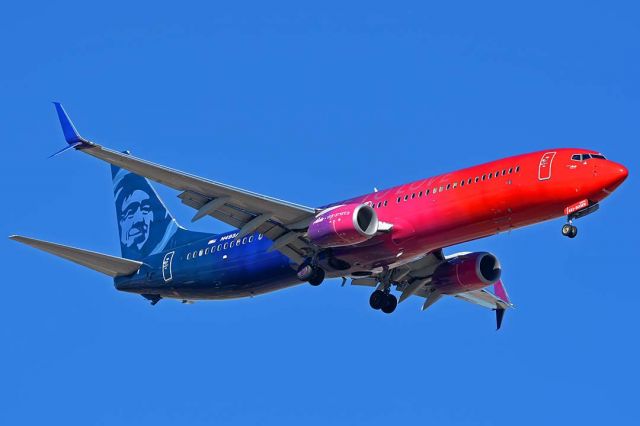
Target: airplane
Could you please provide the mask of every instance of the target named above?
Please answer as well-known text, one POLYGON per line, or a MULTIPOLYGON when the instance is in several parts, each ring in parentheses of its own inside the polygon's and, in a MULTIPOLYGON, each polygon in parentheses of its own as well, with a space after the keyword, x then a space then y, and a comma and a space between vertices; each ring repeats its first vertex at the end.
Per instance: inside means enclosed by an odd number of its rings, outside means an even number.
POLYGON ((318 287, 327 278, 351 279, 351 284, 374 288, 369 300, 370 307, 390 315, 401 302, 412 296, 424 298, 422 309, 427 309, 444 296, 451 296, 495 311, 496 329, 500 329, 505 311, 513 307, 501 279, 502 264, 491 252, 466 252, 444 255, 444 248, 560 217, 566 218, 561 234, 572 239, 578 235, 574 220, 595 212, 603 199, 609 196, 628 177, 628 171, 623 165, 607 159, 600 152, 579 148, 555 148, 501 159, 318 207, 308 207, 259 194, 182 172, 104 147, 81 136, 61 104, 53 102, 67 145, 53 156, 72 149, 110 163, 122 257, 114 256, 17 235, 10 238, 113 277, 116 290, 142 295, 153 305, 164 299, 177 299, 185 302, 251 297, 305 283, 318 287), (219 234, 191 231, 179 225, 149 182, 154 181, 179 191, 181 202, 196 210, 192 223, 209 215, 237 229, 219 234))

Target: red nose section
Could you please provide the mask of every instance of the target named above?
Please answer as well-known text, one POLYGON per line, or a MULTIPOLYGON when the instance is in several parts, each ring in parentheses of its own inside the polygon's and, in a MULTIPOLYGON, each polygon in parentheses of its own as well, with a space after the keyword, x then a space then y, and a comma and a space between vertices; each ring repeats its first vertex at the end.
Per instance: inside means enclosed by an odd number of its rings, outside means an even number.
POLYGON ((608 191, 613 191, 625 181, 628 176, 628 169, 621 164, 610 161, 607 167, 606 176, 607 181, 605 186, 608 191))

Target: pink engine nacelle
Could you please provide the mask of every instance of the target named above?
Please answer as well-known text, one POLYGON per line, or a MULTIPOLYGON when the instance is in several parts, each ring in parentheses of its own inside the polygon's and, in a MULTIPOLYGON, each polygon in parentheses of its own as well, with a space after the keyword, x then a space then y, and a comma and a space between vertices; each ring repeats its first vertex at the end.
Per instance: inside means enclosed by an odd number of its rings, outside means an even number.
POLYGON ((378 230, 379 222, 376 212, 371 206, 364 204, 347 204, 329 208, 319 213, 308 229, 308 236, 311 242, 322 248, 347 246, 357 244, 366 241, 374 236, 378 230))
POLYGON ((501 275, 501 268, 499 260, 492 254, 487 252, 476 252, 458 256, 438 266, 433 275, 432 283, 442 294, 456 294, 481 289, 493 284, 499 280, 501 275))

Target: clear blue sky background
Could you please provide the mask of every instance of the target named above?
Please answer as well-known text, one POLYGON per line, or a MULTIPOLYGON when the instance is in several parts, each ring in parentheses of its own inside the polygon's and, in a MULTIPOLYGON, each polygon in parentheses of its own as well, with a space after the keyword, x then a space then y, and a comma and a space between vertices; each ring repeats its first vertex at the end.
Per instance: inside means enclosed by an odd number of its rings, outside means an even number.
MULTIPOLYGON (((561 219, 447 250, 490 250, 502 258, 505 282, 518 309, 507 314, 503 330, 496 334, 492 312, 454 300, 444 300, 422 314, 419 300, 410 300, 389 317, 368 307, 369 288, 341 288, 336 280, 314 289, 307 285, 253 299, 183 305, 169 300, 152 307, 140 297, 116 292, 109 278, 7 240, 0 241, 3 263, 0 310, 0 424, 39 424, 370 424, 639 424, 638 404, 638 226, 640 15, 636 2, 536 2, 526 7, 509 2, 447 2, 446 7, 416 2, 301 2, 149 3, 111 1, 103 4, 5 3, 0 20, 1 59, 0 76, 0 126, 3 143, 1 234, 19 233, 118 255, 115 217, 108 166, 74 152, 48 161, 47 155, 65 145, 50 100, 61 100, 84 135, 103 144, 203 176, 307 205, 316 205, 505 156, 549 147, 576 146, 597 149, 629 166, 630 178, 596 213, 579 221, 580 235, 573 241, 560 236, 561 219)), ((160 187, 161 196, 184 224, 194 212, 179 203, 175 192, 160 187)), ((227 227, 208 218, 193 228, 221 232, 227 227)))

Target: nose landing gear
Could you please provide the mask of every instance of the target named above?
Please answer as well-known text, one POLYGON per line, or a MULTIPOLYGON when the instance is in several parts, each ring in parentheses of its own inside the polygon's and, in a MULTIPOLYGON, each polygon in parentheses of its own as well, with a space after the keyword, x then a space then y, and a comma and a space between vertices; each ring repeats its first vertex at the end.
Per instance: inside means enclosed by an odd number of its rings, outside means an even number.
POLYGON ((565 236, 569 238, 574 238, 577 236, 578 230, 576 226, 572 225, 570 220, 570 222, 562 226, 562 235, 565 236))

